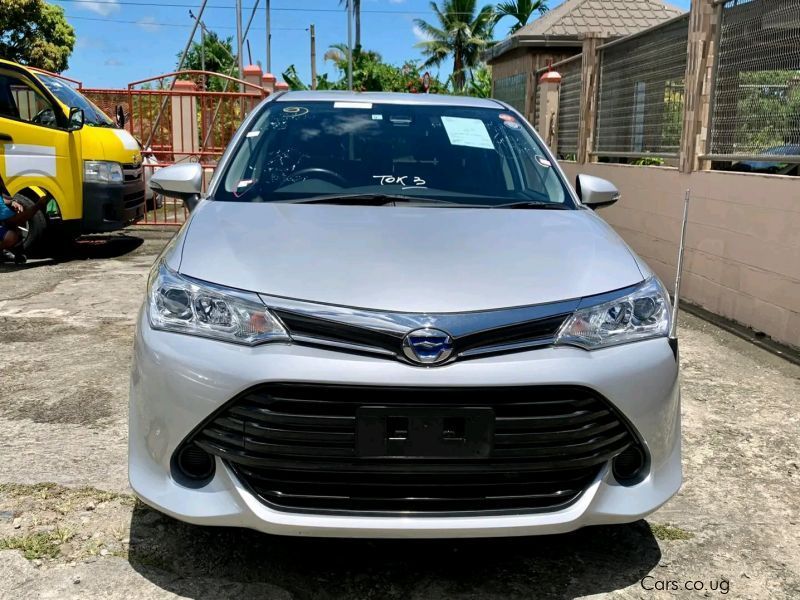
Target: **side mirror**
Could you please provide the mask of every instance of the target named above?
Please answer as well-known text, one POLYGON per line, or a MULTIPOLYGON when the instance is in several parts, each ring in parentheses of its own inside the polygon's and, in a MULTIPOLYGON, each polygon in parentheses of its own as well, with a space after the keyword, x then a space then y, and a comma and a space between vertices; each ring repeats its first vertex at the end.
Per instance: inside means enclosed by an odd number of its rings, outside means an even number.
POLYGON ((85 121, 85 115, 83 110, 76 107, 71 107, 69 113, 69 122, 68 131, 77 131, 83 128, 85 121))
POLYGON ((165 196, 181 199, 190 211, 194 209, 199 202, 203 175, 203 169, 199 163, 181 163, 162 168, 152 174, 149 181, 150 189, 165 196))
POLYGON ((117 105, 115 109, 116 124, 119 129, 123 129, 125 125, 126 121, 124 109, 121 105, 117 105))
POLYGON ((579 174, 576 179, 576 191, 579 198, 584 205, 592 209, 595 209, 613 204, 620 199, 620 192, 613 183, 601 178, 585 174, 579 174))

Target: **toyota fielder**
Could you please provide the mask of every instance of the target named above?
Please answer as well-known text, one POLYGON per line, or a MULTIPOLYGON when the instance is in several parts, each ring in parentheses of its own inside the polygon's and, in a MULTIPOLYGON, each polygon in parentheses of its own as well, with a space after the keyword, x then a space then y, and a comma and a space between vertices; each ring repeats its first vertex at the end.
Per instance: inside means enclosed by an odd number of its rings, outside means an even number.
POLYGON ((493 100, 422 95, 291 92, 272 96, 250 114, 227 149, 204 196, 200 195, 203 172, 197 164, 176 165, 154 173, 150 184, 160 193, 181 198, 193 209, 187 222, 154 264, 137 328, 130 400, 130 483, 142 501, 176 518, 197 524, 247 527, 274 534, 357 537, 466 537, 550 534, 589 525, 631 522, 653 511, 675 494, 681 483, 677 343, 670 339, 670 301, 662 283, 593 210, 619 198, 613 184, 582 174, 571 189, 554 158, 528 123, 513 108, 493 100))

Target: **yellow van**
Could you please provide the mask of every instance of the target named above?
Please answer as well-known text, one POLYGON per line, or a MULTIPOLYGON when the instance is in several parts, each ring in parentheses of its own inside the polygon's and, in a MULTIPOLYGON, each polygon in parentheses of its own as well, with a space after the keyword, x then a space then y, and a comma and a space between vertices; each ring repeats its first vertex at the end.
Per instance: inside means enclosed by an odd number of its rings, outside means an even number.
POLYGON ((19 194, 32 202, 44 196, 51 198, 45 214, 39 213, 28 224, 25 244, 28 249, 56 233, 73 237, 85 233, 107 232, 122 228, 142 218, 145 210, 145 194, 140 144, 125 130, 118 127, 98 108, 64 81, 56 76, 0 59, 0 173, 12 195, 19 194))

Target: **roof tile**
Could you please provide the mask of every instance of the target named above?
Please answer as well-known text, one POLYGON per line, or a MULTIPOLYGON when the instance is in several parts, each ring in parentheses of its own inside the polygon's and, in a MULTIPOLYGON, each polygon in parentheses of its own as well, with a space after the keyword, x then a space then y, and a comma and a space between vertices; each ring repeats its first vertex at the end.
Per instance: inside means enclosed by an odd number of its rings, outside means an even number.
POLYGON ((584 33, 601 29, 611 37, 623 36, 654 25, 684 13, 681 9, 667 4, 659 0, 565 0, 562 4, 554 8, 539 18, 517 31, 514 36, 530 38, 536 38, 555 35, 579 38, 584 33))

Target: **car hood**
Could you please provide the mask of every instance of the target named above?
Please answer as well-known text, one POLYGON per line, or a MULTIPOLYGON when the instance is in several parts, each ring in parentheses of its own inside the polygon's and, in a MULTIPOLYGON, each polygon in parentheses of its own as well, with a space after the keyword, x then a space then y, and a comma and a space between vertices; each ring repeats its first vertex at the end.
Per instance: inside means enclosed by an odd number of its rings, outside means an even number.
POLYGON ((588 210, 551 210, 471 209, 391 206, 356 206, 225 202, 203 201, 193 213, 185 235, 179 271, 187 276, 239 289, 283 297, 346 306, 406 312, 428 313, 472 311, 545 303, 603 293, 641 282, 643 277, 629 248, 604 221, 588 210))

